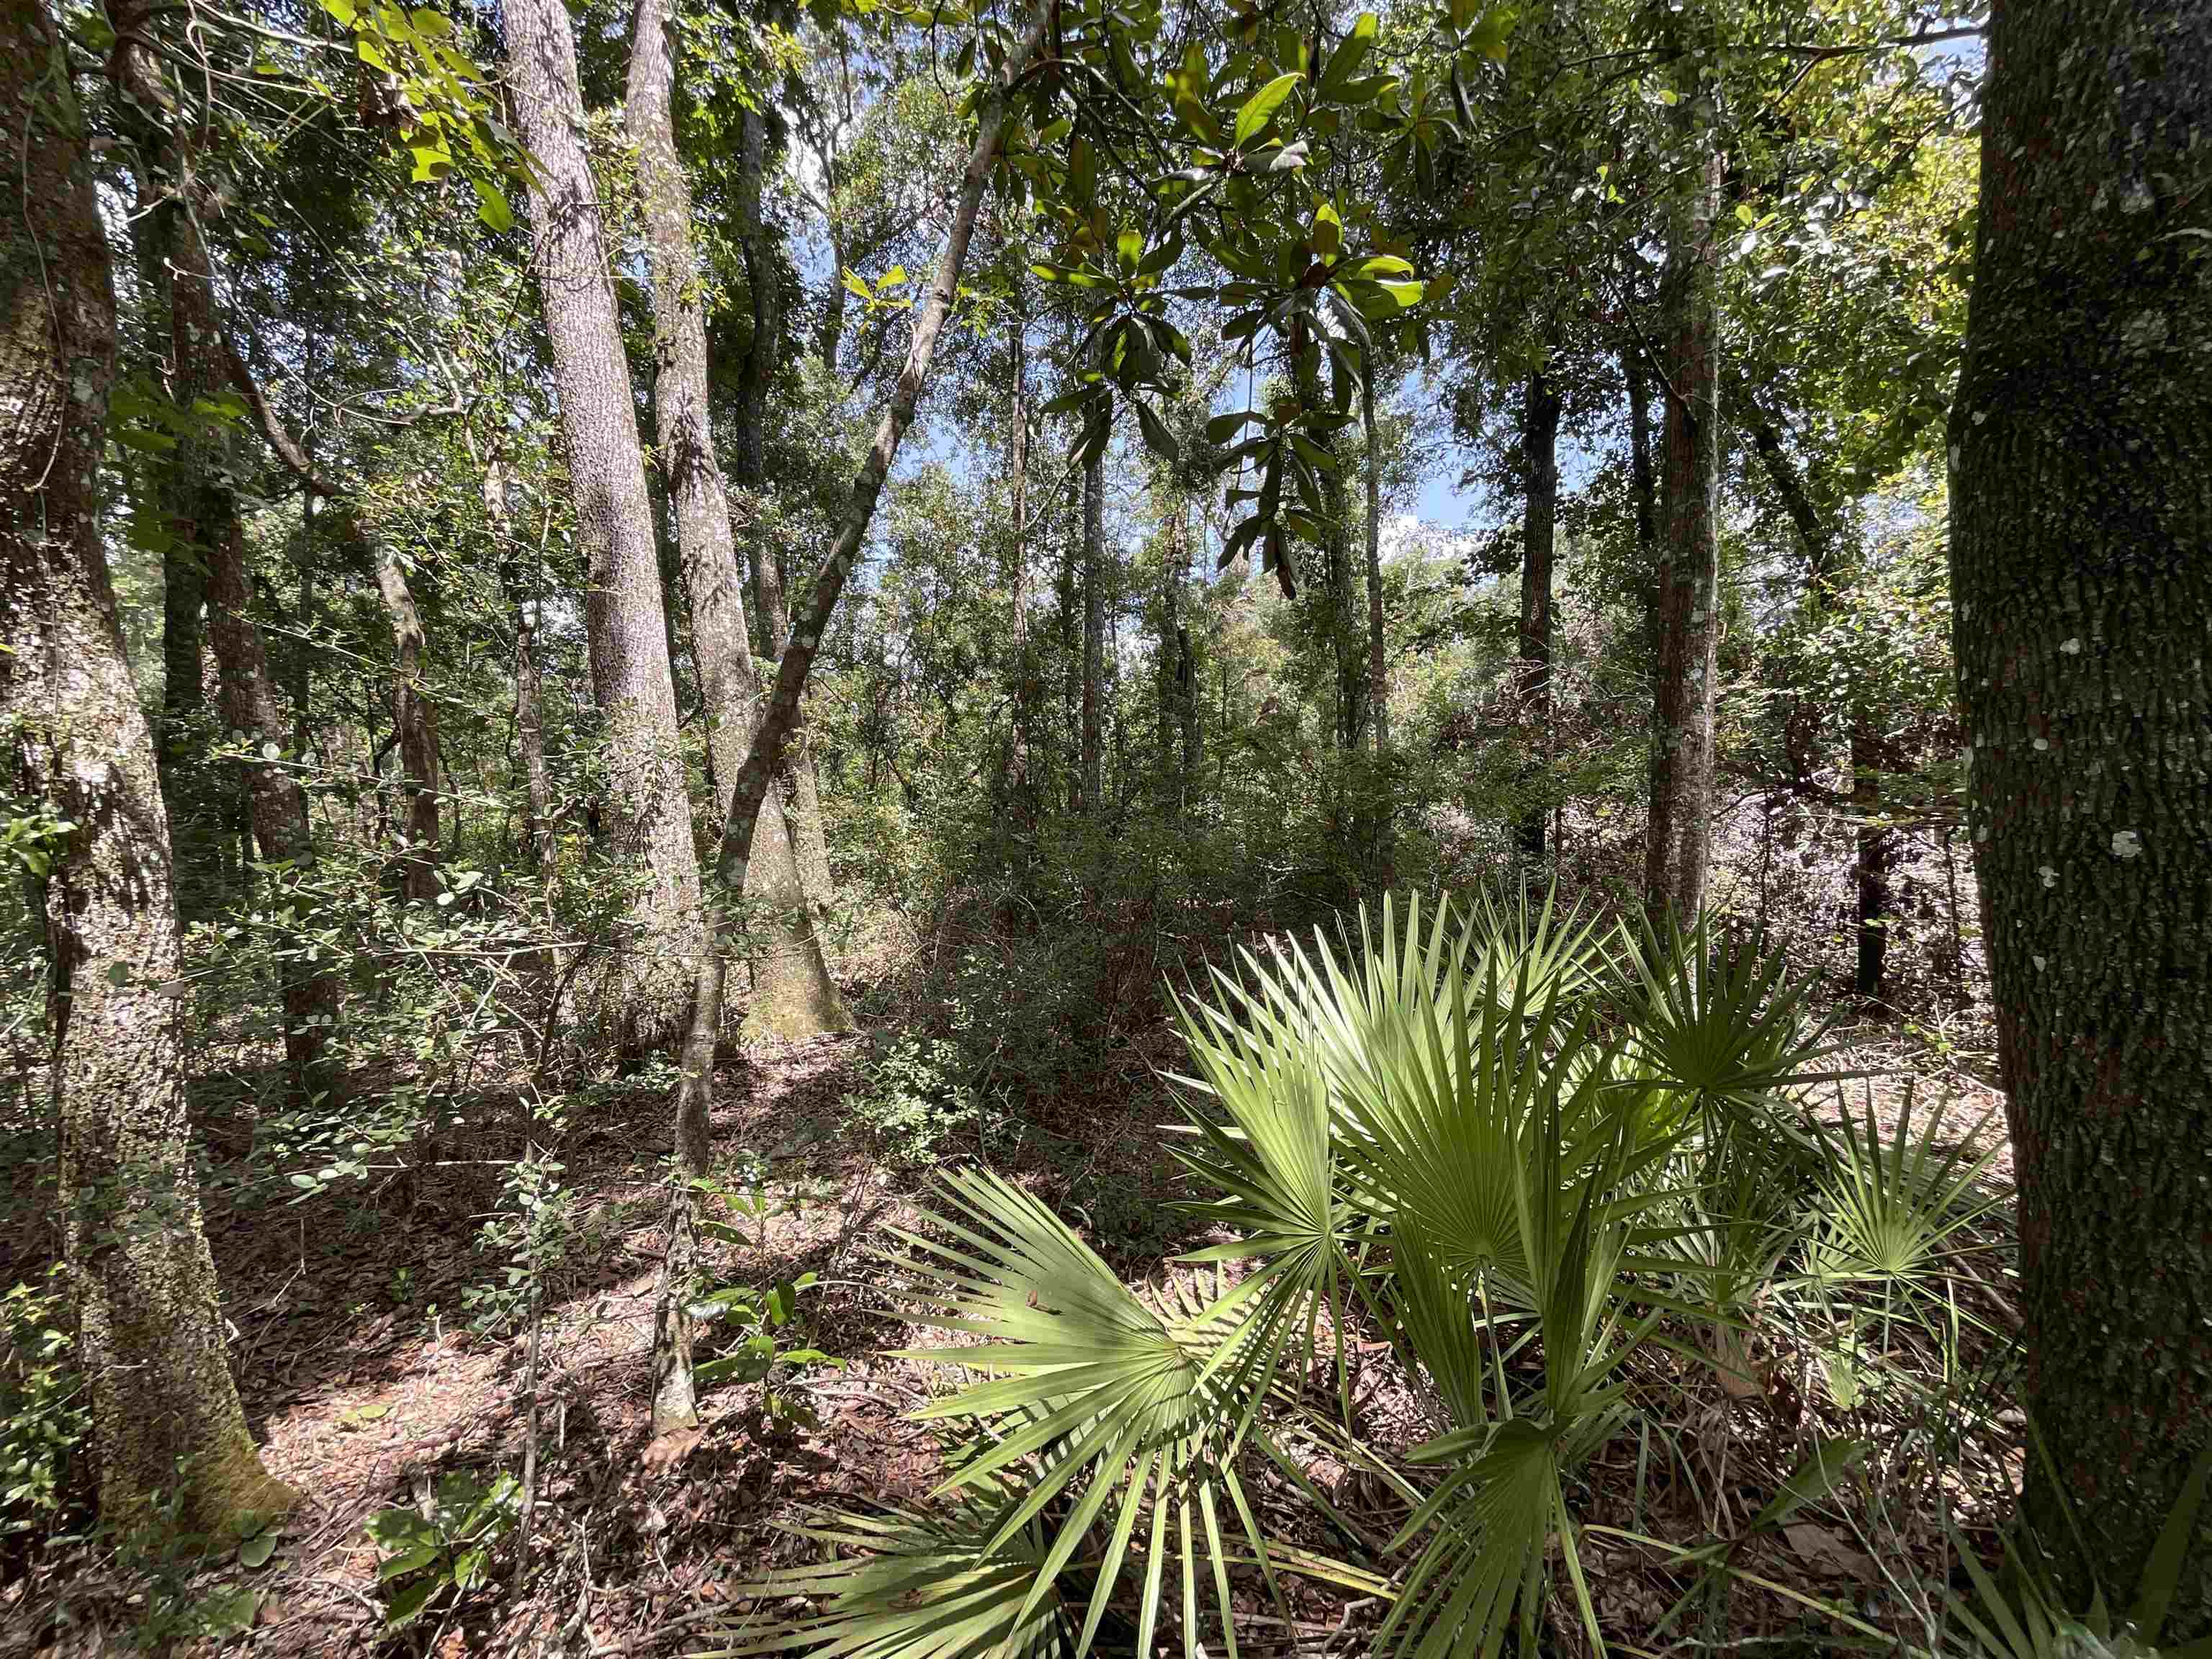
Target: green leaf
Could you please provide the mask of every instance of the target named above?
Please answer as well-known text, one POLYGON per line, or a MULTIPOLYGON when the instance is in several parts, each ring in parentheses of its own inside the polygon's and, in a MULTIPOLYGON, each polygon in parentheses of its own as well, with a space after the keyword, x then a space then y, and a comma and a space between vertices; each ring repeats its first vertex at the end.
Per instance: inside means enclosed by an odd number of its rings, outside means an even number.
POLYGON ((514 228, 511 208, 504 193, 488 179, 472 176, 471 181, 478 199, 478 212, 480 220, 496 234, 504 234, 514 228))
POLYGON ((266 1564, 275 1552, 277 1540, 274 1533, 263 1532, 241 1542, 237 1550, 238 1560, 247 1569, 257 1569, 266 1564))
POLYGON ((1132 402, 1136 410, 1141 432, 1147 447, 1171 465, 1179 458, 1179 447, 1176 439, 1160 416, 1142 398, 1132 398, 1132 402))
POLYGON ((442 1578, 430 1578, 411 1586, 395 1595, 387 1607, 386 1628, 396 1630, 405 1627, 419 1617, 432 1597, 447 1586, 442 1578))
POLYGON ((1290 94, 1304 77, 1295 72, 1278 76, 1254 94, 1240 108, 1235 121, 1234 146, 1243 149, 1268 126, 1290 94))
POLYGON ((1337 99, 1346 87, 1351 84, 1376 43, 1380 23, 1375 13, 1362 13, 1348 34, 1332 53, 1322 74, 1317 90, 1321 97, 1337 99))

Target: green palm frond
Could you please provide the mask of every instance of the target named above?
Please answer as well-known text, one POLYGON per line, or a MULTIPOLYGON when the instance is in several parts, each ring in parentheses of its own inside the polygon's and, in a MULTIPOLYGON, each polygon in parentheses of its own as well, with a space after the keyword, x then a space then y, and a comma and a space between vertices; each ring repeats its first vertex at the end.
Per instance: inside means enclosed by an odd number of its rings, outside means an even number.
POLYGON ((1709 917, 1702 913, 1686 932, 1671 918, 1660 928, 1642 919, 1623 925, 1619 935, 1631 1052, 1650 1079, 1692 1095, 1707 1109, 1760 1106, 1786 1087, 1832 1079, 1806 1069, 1834 1049, 1822 1046, 1822 1029, 1807 1024, 1806 1006, 1813 979, 1790 979, 1784 954, 1743 950, 1716 951, 1709 917))
POLYGON ((1224 1535, 1242 1536, 1272 1590, 1273 1567, 1234 1462, 1270 1393, 1287 1346, 1281 1307, 1258 1275, 1209 1299, 1187 1285, 1169 1287, 1157 1308, 1133 1292, 1040 1200, 994 1174, 970 1170, 943 1177, 932 1232, 901 1234, 921 1255, 921 1287, 905 1310, 916 1324, 987 1338, 980 1346, 909 1351, 908 1356, 990 1373, 989 1377, 916 1412, 919 1418, 964 1421, 978 1442, 936 1494, 959 1500, 1014 1481, 1020 1495, 997 1510, 982 1552, 1021 1551, 1027 1529, 1041 1525, 1046 1533, 1018 1617, 1024 1621, 1080 1572, 1092 1586, 1075 1654, 1086 1651, 1124 1570, 1142 1563, 1142 1640, 1148 1642, 1171 1555, 1179 1560, 1186 1651, 1200 1644, 1200 1565, 1228 1653, 1235 1654, 1224 1535))
POLYGON ((744 1589, 751 1597, 806 1598, 819 1610, 750 1637, 741 1628, 733 1644, 714 1651, 717 1659, 804 1650, 827 1659, 965 1659, 987 1653, 997 1659, 1061 1659, 1073 1651, 1073 1612, 1055 1583, 1041 1574, 1047 1546, 1042 1528, 1034 1523, 1017 1529, 1012 1544, 995 1544, 1005 1510, 1015 1501, 1012 1492, 1000 1492, 995 1504, 969 1498, 931 1513, 890 1507, 878 1513, 812 1511, 787 1528, 830 1553, 824 1559, 780 1570, 744 1589))
POLYGON ((1847 1111, 1842 1121, 1842 1146, 1835 1150, 1822 1176, 1820 1231, 1808 1255, 1808 1273, 1821 1281, 1873 1280, 1916 1291, 1940 1273, 1954 1236, 2002 1203, 2002 1193, 1976 1190, 1995 1158, 1995 1145, 1976 1152, 1994 1110, 1947 1145, 1943 1133, 1948 1105, 1939 1104, 1916 1135, 1913 1129, 1914 1090, 1907 1085, 1894 1133, 1883 1136, 1869 1091, 1863 1121, 1847 1111))

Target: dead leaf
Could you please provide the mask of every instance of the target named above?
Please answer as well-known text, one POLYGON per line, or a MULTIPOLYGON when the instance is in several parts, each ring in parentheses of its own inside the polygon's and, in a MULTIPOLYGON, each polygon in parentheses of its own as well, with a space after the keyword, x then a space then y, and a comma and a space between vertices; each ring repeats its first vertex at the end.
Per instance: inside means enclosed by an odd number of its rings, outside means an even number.
POLYGON ((1849 1577, 1870 1582, 1877 1576, 1875 1560, 1855 1548, 1832 1529, 1816 1523, 1800 1522, 1784 1526, 1784 1535, 1795 1553, 1816 1571, 1830 1577, 1849 1577))
POLYGON ((703 1427, 674 1430, 655 1437, 647 1445, 641 1457, 643 1467, 649 1472, 656 1474, 676 1468, 694 1451, 705 1437, 703 1427))

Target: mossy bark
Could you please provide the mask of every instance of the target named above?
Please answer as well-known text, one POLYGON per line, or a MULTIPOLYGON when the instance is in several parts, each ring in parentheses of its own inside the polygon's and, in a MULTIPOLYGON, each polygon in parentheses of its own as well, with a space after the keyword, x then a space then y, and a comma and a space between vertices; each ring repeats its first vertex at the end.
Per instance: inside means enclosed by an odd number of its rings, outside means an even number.
POLYGON ((11 137, 8 175, 35 181, 27 198, 11 201, 0 240, 0 404, 11 412, 0 432, 0 720, 12 781, 43 805, 57 829, 44 842, 52 1050, 51 1101, 60 1130, 63 1239, 91 1392, 101 1506, 108 1521, 127 1525, 161 1490, 178 1493, 185 1524, 205 1535, 227 1535, 239 1515, 286 1510, 297 1496, 266 1474, 252 1445, 224 1354, 223 1326, 188 1141, 179 978, 182 970, 167 832, 153 740, 124 650, 100 525, 99 477, 117 337, 108 254, 60 37, 41 4, 8 0, 0 27, 0 125, 11 137))
MULTIPOLYGON (((2002 0, 1994 9, 1984 111, 1980 215, 1967 348, 1949 428, 1956 661, 1971 748, 1969 806, 2017 1174, 2028 1408, 2059 1474, 2047 1483, 2030 1462, 2029 1511, 2055 1547, 2075 1535, 2057 1516, 2070 1505, 2107 1598, 2124 1607, 2192 1461, 2212 1439, 2212 9, 2197 0, 2002 0)), ((2199 1523, 2182 1562, 2167 1638, 2212 1631, 2212 1559, 2199 1523)))

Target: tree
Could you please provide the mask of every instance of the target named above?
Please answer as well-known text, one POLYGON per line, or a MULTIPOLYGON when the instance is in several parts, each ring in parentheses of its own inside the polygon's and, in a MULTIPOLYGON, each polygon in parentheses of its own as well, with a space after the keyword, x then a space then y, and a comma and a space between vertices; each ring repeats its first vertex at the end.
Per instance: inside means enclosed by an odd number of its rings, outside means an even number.
POLYGON ((519 130, 535 161, 529 173, 535 262, 550 342, 587 582, 584 606, 593 690, 604 725, 615 848, 641 862, 641 886, 628 905, 629 937, 597 994, 599 1019, 628 1052, 663 1045, 681 1033, 690 987, 683 965, 696 957, 702 892, 690 805, 678 745, 676 710, 652 508, 595 187, 578 134, 584 122, 568 13, 551 0, 514 0, 505 9, 508 65, 519 130))
POLYGON ((1661 553, 1655 604, 1656 681, 1644 895, 1652 912, 1693 917, 1703 905, 1711 860, 1719 615, 1717 516, 1719 475, 1716 226, 1723 170, 1711 88, 1702 78, 1697 46, 1711 36, 1703 20, 1680 22, 1672 125, 1678 151, 1668 193, 1667 259, 1661 301, 1664 340, 1661 553))
POLYGON ((189 1142, 179 938, 168 836, 153 741, 123 645, 100 521, 100 472, 117 336, 109 255, 61 35, 42 5, 12 0, 0 29, 0 119, 21 149, 9 159, 18 177, 35 167, 42 185, 20 196, 4 231, 0 392, 11 413, 0 447, 0 729, 40 825, 32 870, 42 877, 50 957, 51 1106, 60 1130, 62 1237, 79 1324, 78 1352, 90 1381, 102 1510, 118 1527, 143 1514, 158 1492, 175 1492, 187 1526, 226 1538, 240 1517, 288 1510, 297 1496, 265 1472, 253 1447, 228 1367, 222 1319, 189 1142))
POLYGON ((1083 473, 1083 518, 1080 584, 1082 613, 1080 772, 1079 800, 1081 811, 1097 817, 1103 809, 1103 690, 1107 581, 1103 540, 1103 443, 1093 451, 1083 473))
MULTIPOLYGON (((1548 742, 1552 716, 1552 656, 1553 570, 1559 489, 1557 447, 1562 401, 1551 374, 1540 368, 1528 377, 1524 390, 1522 436, 1525 482, 1519 652, 1522 662, 1521 694, 1536 716, 1536 731, 1548 742)), ((1547 821, 1551 811, 1547 778, 1546 793, 1525 807, 1516 832, 1522 854, 1532 866, 1540 864, 1545 854, 1547 821)))
MULTIPOLYGON (((149 252, 167 270, 171 304, 167 349, 174 422, 187 437, 166 473, 167 501, 190 504, 189 514, 166 532, 186 538, 185 558, 204 567, 207 640, 216 662, 220 709, 228 729, 242 736, 252 833, 262 861, 282 884, 313 867, 315 851, 305 787, 285 757, 292 735, 280 713, 264 641, 253 617, 244 524, 222 423, 210 423, 203 406, 243 371, 217 313, 215 271, 202 218, 209 196, 195 145, 171 90, 154 10, 130 0, 109 12, 118 44, 109 67, 134 131, 141 181, 155 189, 149 252)), ((295 1100, 341 1103, 346 1080, 335 1046, 341 1013, 341 988, 334 963, 294 947, 284 952, 283 1025, 290 1090, 295 1100)), ((173 656, 175 672, 188 672, 198 658, 198 626, 188 587, 184 602, 165 606, 165 616, 186 631, 173 656)))
MULTIPOLYGON (((726 816, 731 792, 752 739, 758 686, 749 641, 727 493, 709 425, 708 349, 700 296, 702 280, 690 236, 691 201, 676 147, 671 105, 674 82, 665 3, 650 0, 639 7, 629 74, 626 119, 638 148, 638 190, 652 269, 657 363, 653 386, 660 458, 674 505, 679 553, 708 717, 718 812, 726 816)), ((748 1025, 793 1040, 849 1028, 849 1021, 823 957, 780 790, 762 805, 769 822, 748 879, 751 911, 753 1001, 748 1025)), ((697 1173, 705 1173, 703 1121, 678 1129, 678 1146, 701 1152, 697 1173)), ((757 475, 759 410, 749 390, 752 466, 757 475)), ((749 125, 747 165, 758 171, 749 125)))
MULTIPOLYGON (((2212 1091, 2204 1036, 2212 1025, 2212 696, 2205 646, 2212 629, 2212 199, 2203 136, 2212 119, 2212 10, 2186 0, 2003 0, 1992 18, 1969 341, 1950 423, 1955 663, 1972 747, 1969 801, 2018 1180, 2028 1406, 2058 1477, 2031 1476, 2027 1509, 2054 1549, 2078 1536, 2108 1596, 2130 1590, 2191 1464, 2212 1437, 2212 1091)), ((2182 1560, 2172 1629, 2185 1636, 2212 1628, 2212 1553, 2191 1547, 2182 1560)))

